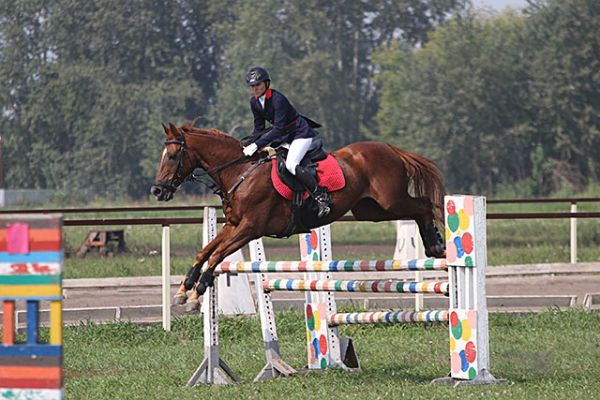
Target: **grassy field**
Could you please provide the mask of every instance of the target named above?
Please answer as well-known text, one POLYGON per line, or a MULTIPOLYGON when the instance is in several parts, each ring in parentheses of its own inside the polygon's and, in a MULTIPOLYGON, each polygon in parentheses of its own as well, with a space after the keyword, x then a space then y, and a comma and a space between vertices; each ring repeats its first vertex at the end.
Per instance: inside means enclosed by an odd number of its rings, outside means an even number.
MULTIPOLYGON (((593 399, 600 391, 600 312, 578 311, 551 311, 523 316, 509 315, 490 315, 491 369, 494 376, 509 380, 505 385, 461 388, 457 390, 444 386, 429 385, 432 379, 446 375, 449 368, 448 332, 446 325, 427 325, 355 326, 342 328, 342 334, 354 338, 362 369, 362 373, 349 373, 333 370, 322 373, 258 383, 251 382, 264 364, 259 321, 251 318, 227 318, 222 320, 220 340, 223 358, 245 383, 241 385, 226 387, 198 386, 190 389, 184 385, 203 358, 201 318, 187 317, 176 320, 170 333, 164 332, 159 326, 141 327, 126 323, 65 328, 65 348, 66 398, 71 399, 224 399, 301 399, 324 398, 349 399, 445 399, 457 396, 461 398, 551 399, 593 399)), ((277 314, 278 330, 284 359, 297 368, 305 365, 304 330, 303 318, 300 313, 289 311, 277 314)))

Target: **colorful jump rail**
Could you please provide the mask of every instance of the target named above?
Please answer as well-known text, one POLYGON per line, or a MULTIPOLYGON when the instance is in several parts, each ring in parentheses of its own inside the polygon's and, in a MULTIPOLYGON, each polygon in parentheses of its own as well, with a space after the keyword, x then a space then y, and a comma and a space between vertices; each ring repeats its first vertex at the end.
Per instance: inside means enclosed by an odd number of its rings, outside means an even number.
POLYGON ((447 264, 445 259, 425 258, 427 259, 393 260, 348 260, 326 261, 285 261, 279 262, 269 261, 231 262, 224 262, 219 265, 216 270, 217 273, 231 272, 244 273, 299 272, 356 272, 379 271, 410 271, 443 270, 447 270, 447 264))
MULTIPOLYGON (((300 236, 301 262, 267 262, 261 239, 250 242, 251 262, 221 263, 216 272, 254 273, 255 287, 267 362, 254 381, 294 374, 296 370, 283 361, 280 354, 271 294, 271 290, 295 290, 304 292, 308 365, 310 369, 340 368, 350 370, 360 369, 351 339, 339 336, 339 325, 384 323, 448 322, 450 338, 450 377, 435 379, 434 383, 467 384, 486 384, 500 382, 489 373, 489 345, 485 280, 485 271, 487 264, 486 237, 485 198, 469 196, 445 196, 445 230, 447 254, 446 259, 367 261, 331 261, 331 244, 329 226, 324 226, 300 236), (357 313, 337 313, 334 295, 338 291, 416 293, 421 292, 442 294, 449 297, 449 310, 419 311, 388 311, 357 313), (448 282, 413 282, 332 280, 333 272, 351 272, 421 270, 434 270, 448 270, 448 282), (304 279, 267 279, 266 273, 304 272, 304 279)), ((238 382, 237 378, 219 357, 218 338, 218 319, 215 284, 205 296, 208 311, 204 313, 205 339, 205 360, 187 384, 193 385, 197 382, 223 384, 238 382)))
POLYGON ((393 323, 437 322, 441 322, 448 321, 448 310, 440 310, 436 311, 426 311, 420 312, 412 311, 366 312, 344 313, 339 313, 329 316, 328 322, 329 326, 360 324, 393 323))
POLYGON ((448 294, 449 286, 448 282, 429 281, 421 282, 409 282, 385 280, 317 280, 285 279, 269 279, 263 281, 263 289, 268 290, 309 291, 353 292, 377 292, 420 293, 427 293, 448 294))
POLYGON ((62 223, 60 217, 40 215, 0 215, 0 300, 2 304, 2 342, 0 346, 0 399, 63 399, 62 342, 62 265, 63 261, 62 240, 62 223), (41 301, 48 301, 50 305, 50 335, 48 343, 42 343, 39 338, 39 314, 41 301), (24 302, 27 311, 26 328, 26 338, 24 342, 16 341, 16 309, 19 302, 24 302))

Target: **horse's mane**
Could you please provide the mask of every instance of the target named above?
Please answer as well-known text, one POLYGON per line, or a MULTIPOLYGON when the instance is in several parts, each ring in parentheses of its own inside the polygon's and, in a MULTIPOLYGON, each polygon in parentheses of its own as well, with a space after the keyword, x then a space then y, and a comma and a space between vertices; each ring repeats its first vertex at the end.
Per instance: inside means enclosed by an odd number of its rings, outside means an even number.
POLYGON ((207 135, 216 137, 232 141, 238 142, 238 139, 235 138, 226 133, 219 130, 215 128, 200 128, 193 126, 195 121, 191 122, 183 125, 179 128, 184 131, 184 133, 190 134, 201 135, 207 135))

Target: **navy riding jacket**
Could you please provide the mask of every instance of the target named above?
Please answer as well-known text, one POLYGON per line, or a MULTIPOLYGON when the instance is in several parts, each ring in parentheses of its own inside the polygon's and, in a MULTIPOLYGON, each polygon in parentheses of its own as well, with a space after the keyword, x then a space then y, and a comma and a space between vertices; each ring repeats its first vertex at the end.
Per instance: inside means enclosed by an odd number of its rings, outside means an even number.
POLYGON ((265 121, 269 121, 273 126, 271 131, 259 137, 254 143, 260 148, 268 144, 273 146, 277 146, 283 143, 291 143, 294 139, 301 138, 311 138, 317 136, 318 132, 309 126, 305 119, 300 115, 283 94, 275 90, 268 88, 265 94, 265 98, 264 109, 257 97, 253 96, 250 100, 251 109, 254 116, 254 129, 253 136, 261 133, 265 128, 265 121))

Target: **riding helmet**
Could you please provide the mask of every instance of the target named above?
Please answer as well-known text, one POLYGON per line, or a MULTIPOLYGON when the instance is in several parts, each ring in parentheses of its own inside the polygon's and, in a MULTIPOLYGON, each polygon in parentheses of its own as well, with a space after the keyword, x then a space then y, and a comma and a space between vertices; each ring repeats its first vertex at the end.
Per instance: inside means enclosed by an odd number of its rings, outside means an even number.
POLYGON ((246 77, 246 82, 247 86, 250 86, 258 84, 262 82, 269 81, 271 80, 269 73, 267 70, 261 67, 253 67, 247 72, 246 77))

